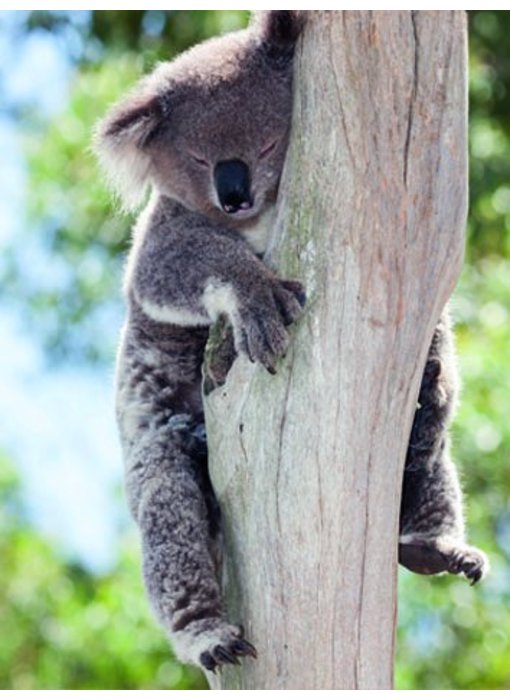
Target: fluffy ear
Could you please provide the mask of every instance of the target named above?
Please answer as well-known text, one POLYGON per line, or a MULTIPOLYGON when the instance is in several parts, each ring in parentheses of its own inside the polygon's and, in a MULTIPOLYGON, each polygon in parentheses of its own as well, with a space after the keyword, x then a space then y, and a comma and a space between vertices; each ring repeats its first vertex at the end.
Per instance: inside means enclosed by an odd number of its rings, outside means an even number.
POLYGON ((260 11, 256 20, 262 39, 273 45, 285 50, 293 47, 303 27, 305 19, 305 11, 293 10, 288 11, 260 11))
POLYGON ((93 147, 113 189, 120 196, 123 206, 129 210, 134 209, 144 197, 148 184, 150 160, 145 147, 161 125, 163 114, 162 104, 157 94, 150 90, 141 88, 113 107, 107 115, 97 126, 94 134, 93 147))

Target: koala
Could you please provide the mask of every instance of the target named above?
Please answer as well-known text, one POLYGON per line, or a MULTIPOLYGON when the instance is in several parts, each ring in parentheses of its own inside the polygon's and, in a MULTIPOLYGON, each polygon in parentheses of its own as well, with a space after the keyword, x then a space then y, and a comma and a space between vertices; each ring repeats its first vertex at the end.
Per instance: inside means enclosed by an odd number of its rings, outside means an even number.
MULTIPOLYGON (((150 187, 151 198, 135 224, 125 278, 127 313, 117 363, 117 416, 124 458, 128 504, 141 533, 144 580, 154 611, 170 637, 177 657, 209 671, 257 654, 240 626, 226 620, 218 581, 221 517, 207 470, 207 446, 202 397, 202 365, 210 326, 219 318, 229 322, 222 360, 209 372, 214 378, 209 390, 222 383, 236 355, 243 354, 272 373, 289 344, 288 327, 301 316, 306 294, 299 281, 280 278, 261 261, 269 234, 291 126, 293 53, 305 19, 300 11, 257 11, 249 28, 204 42, 154 70, 97 125, 94 146, 112 186, 127 208, 136 208, 150 187)), ((461 572, 475 583, 488 567, 484 554, 465 544, 459 479, 448 455, 447 435, 456 389, 451 333, 446 314, 442 315, 432 340, 406 459, 401 517, 399 561, 419 573, 461 572)))

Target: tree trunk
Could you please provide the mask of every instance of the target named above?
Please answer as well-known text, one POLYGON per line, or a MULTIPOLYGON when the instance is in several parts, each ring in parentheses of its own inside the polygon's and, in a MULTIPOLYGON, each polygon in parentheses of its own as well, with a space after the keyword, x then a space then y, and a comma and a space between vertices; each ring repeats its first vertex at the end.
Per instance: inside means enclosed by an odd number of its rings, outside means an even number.
POLYGON ((278 220, 268 260, 283 276, 303 280, 309 298, 304 316, 292 331, 291 348, 275 376, 239 357, 224 387, 211 393, 206 402, 211 474, 224 516, 226 591, 230 620, 244 623, 247 638, 256 645, 260 657, 211 680, 217 687, 256 689, 376 689, 392 687, 396 612, 397 539, 402 475, 408 439, 427 350, 437 319, 458 277, 462 259, 466 206, 466 33, 464 12, 393 11, 371 12, 312 11, 296 54, 294 125, 280 193, 278 220))

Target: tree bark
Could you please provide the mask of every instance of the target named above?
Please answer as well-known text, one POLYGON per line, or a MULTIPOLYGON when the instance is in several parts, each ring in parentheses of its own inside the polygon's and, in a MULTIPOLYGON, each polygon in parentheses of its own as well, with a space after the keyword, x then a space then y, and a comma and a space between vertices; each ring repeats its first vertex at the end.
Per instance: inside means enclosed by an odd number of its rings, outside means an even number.
POLYGON ((373 12, 311 11, 295 60, 295 98, 292 137, 280 191, 277 224, 267 262, 285 276, 304 281, 308 297, 305 315, 292 331, 291 348, 275 376, 239 357, 225 385, 206 398, 206 411, 211 473, 224 518, 226 590, 230 620, 244 623, 247 638, 256 645, 260 657, 211 680, 217 687, 256 689, 375 689, 392 687, 396 612, 396 577, 399 506, 404 460, 427 350, 437 319, 457 280, 462 260, 466 207, 466 32, 464 12, 392 11, 373 12))

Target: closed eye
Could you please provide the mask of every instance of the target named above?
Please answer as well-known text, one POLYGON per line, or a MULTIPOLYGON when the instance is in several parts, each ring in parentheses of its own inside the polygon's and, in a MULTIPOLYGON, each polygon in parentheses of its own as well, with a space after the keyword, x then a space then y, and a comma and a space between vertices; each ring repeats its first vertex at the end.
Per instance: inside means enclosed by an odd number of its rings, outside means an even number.
POLYGON ((271 154, 275 149, 278 142, 278 140, 275 140, 270 143, 264 148, 260 151, 259 156, 259 158, 264 158, 271 154))
POLYGON ((202 167, 209 167, 209 162, 205 159, 201 157, 194 153, 190 152, 189 154, 193 161, 202 167))

